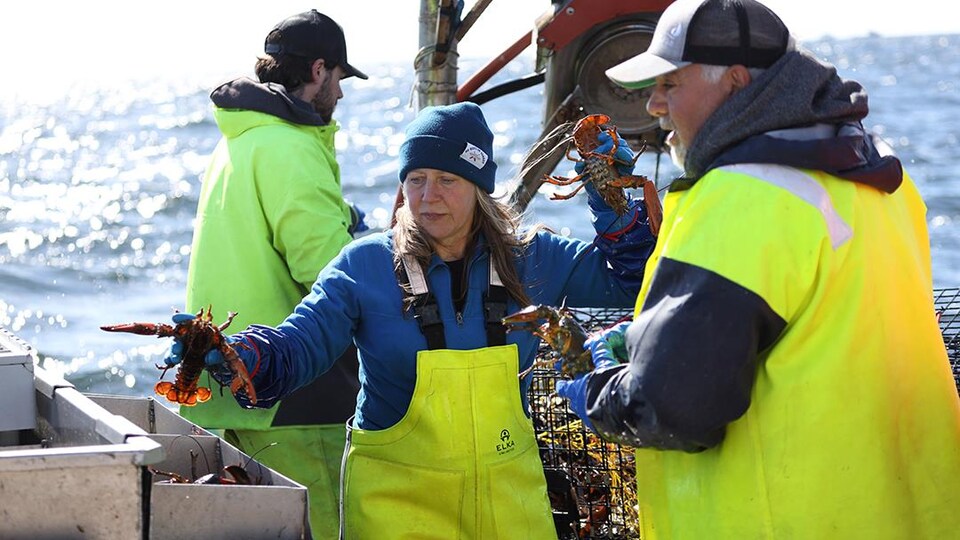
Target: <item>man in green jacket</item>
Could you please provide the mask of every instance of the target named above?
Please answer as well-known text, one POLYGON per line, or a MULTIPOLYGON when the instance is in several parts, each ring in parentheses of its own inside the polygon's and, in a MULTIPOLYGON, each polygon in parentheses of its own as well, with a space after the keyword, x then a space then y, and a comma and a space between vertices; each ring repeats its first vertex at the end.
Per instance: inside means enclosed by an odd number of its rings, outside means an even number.
MULTIPOLYGON (((357 211, 344 201, 333 139, 338 126, 331 118, 341 94, 340 79, 367 76, 348 63, 343 30, 330 18, 314 10, 289 17, 277 25, 265 38, 265 56, 258 59, 255 69, 259 82, 243 77, 224 84, 211 93, 216 121, 223 137, 213 153, 203 181, 188 273, 186 306, 189 313, 210 305, 215 319, 224 320, 229 310, 238 313, 231 328, 242 329, 251 324, 277 325, 286 317, 309 290, 321 269, 352 239, 353 228, 362 222, 357 211)), ((243 410, 230 395, 216 392, 209 402, 181 408, 181 415, 207 428, 224 430, 224 437, 244 452, 257 455, 258 460, 309 488, 311 527, 317 538, 334 538, 338 531, 339 466, 345 442, 345 422, 354 410, 358 386, 355 349, 351 361, 337 361, 337 368, 269 410, 243 410)))

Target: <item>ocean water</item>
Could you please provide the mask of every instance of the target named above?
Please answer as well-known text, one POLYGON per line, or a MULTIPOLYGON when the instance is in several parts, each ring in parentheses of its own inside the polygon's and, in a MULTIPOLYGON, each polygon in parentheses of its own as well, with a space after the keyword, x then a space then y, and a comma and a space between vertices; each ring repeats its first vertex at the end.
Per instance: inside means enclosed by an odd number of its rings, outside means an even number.
MULTIPOLYGON (((101 332, 101 324, 133 321, 167 322, 173 309, 182 306, 194 215, 202 172, 219 136, 207 97, 210 89, 191 81, 154 80, 70 89, 56 99, 0 98, 0 324, 35 346, 45 368, 61 373, 82 391, 149 396, 160 372, 153 366, 165 354, 170 340, 101 332)), ((806 43, 821 57, 836 65, 842 76, 858 80, 868 89, 872 111, 865 123, 893 145, 927 201, 935 288, 960 286, 960 35, 895 38, 873 37, 806 43)), ((387 226, 398 182, 396 157, 406 123, 415 116, 411 98, 413 73, 407 64, 364 66, 370 81, 348 80, 335 116, 343 126, 336 138, 345 195, 366 211, 372 228, 387 226)), ((527 150, 540 135, 543 90, 538 86, 484 104, 485 113, 494 131, 500 193, 508 189, 527 150)), ((592 235, 583 196, 561 202, 548 201, 545 187, 529 207, 529 219, 543 222, 559 232, 588 240, 592 235)), ((515 78, 532 72, 530 60, 514 60, 492 83, 515 78)), ((461 82, 484 64, 485 59, 460 59, 461 82)), ((666 158, 657 172, 662 184, 677 172, 666 158)), ((654 176, 654 156, 643 156, 637 172, 654 176)), ((566 175, 573 164, 563 161, 555 172, 566 175)))

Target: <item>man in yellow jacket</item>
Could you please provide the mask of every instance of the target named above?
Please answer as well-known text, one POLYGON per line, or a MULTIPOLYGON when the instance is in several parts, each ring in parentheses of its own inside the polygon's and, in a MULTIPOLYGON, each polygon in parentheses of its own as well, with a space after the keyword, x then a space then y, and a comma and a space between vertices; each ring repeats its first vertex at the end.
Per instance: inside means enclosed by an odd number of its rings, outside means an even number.
MULTIPOLYGON (((258 81, 242 77, 220 86, 211 94, 216 122, 223 135, 213 154, 203 180, 188 272, 186 308, 192 313, 211 304, 215 320, 223 320, 229 310, 238 313, 230 328, 240 330, 251 324, 278 325, 310 289, 321 269, 352 239, 351 231, 358 223, 357 212, 343 200, 333 138, 339 126, 331 117, 342 94, 340 80, 352 76, 368 78, 347 62, 345 40, 341 28, 330 18, 314 10, 287 17, 266 36, 264 53, 255 66, 258 81)), ((181 415, 209 429, 223 429, 226 440, 270 467, 308 487, 313 535, 318 538, 336 538, 338 527, 339 468, 345 443, 345 423, 354 410, 359 385, 355 348, 334 369, 269 409, 245 410, 226 392, 194 407, 181 407, 181 415)))
POLYGON ((798 49, 786 26, 772 11, 754 0, 677 0, 662 14, 648 51, 608 70, 610 79, 630 89, 654 86, 646 108, 667 132, 672 158, 686 173, 672 184, 664 202, 664 219, 653 256, 649 259, 632 323, 618 326, 590 343, 598 370, 557 387, 583 419, 604 437, 638 447, 636 467, 643 539, 938 539, 958 536, 960 523, 960 405, 934 311, 925 203, 899 161, 860 124, 868 112, 866 91, 856 82, 838 78, 836 70, 798 49))

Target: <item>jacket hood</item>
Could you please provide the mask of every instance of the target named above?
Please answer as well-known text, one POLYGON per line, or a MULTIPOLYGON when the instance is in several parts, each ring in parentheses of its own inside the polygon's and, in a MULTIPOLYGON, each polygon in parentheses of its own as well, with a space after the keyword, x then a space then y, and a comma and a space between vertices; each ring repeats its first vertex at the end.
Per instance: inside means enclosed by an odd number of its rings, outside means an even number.
POLYGON ((276 83, 260 83, 249 78, 244 77, 225 83, 218 87, 211 93, 210 97, 215 106, 222 109, 234 109, 255 111, 265 113, 293 123, 312 126, 324 126, 328 124, 316 112, 310 104, 291 94, 283 85, 276 83))
POLYGON ((894 192, 902 181, 902 166, 894 155, 882 155, 878 150, 879 140, 864 130, 861 121, 868 113, 868 97, 863 87, 855 81, 840 79, 835 69, 803 51, 794 51, 787 54, 747 86, 722 104, 704 124, 689 148, 685 163, 688 182, 694 181, 713 168, 734 163, 768 163, 823 171, 838 177, 869 185, 890 193, 894 192))

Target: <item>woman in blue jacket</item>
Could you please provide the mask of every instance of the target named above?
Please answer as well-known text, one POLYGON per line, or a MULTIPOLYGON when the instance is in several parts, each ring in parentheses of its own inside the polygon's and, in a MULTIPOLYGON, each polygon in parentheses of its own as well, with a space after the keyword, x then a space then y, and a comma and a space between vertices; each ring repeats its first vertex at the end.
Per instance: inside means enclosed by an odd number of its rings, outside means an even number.
MULTIPOLYGON (((347 246, 320 274, 310 293, 277 328, 255 325, 231 338, 252 376, 259 407, 267 407, 325 372, 352 342, 358 347, 361 385, 355 417, 348 424, 349 442, 341 480, 341 535, 347 538, 547 538, 556 536, 531 420, 526 415, 525 395, 530 382, 517 376, 533 362, 540 340, 528 332, 505 333, 501 317, 530 304, 607 307, 629 307, 636 296, 645 261, 654 244, 639 203, 619 219, 592 190, 589 203, 599 235, 593 243, 558 236, 538 228, 521 235, 518 216, 506 205, 493 199, 496 166, 492 157, 493 137, 478 106, 464 103, 424 109, 407 129, 400 155, 404 200, 392 230, 363 238, 347 246)), ((239 391, 237 401, 249 407, 250 401, 239 391)))

